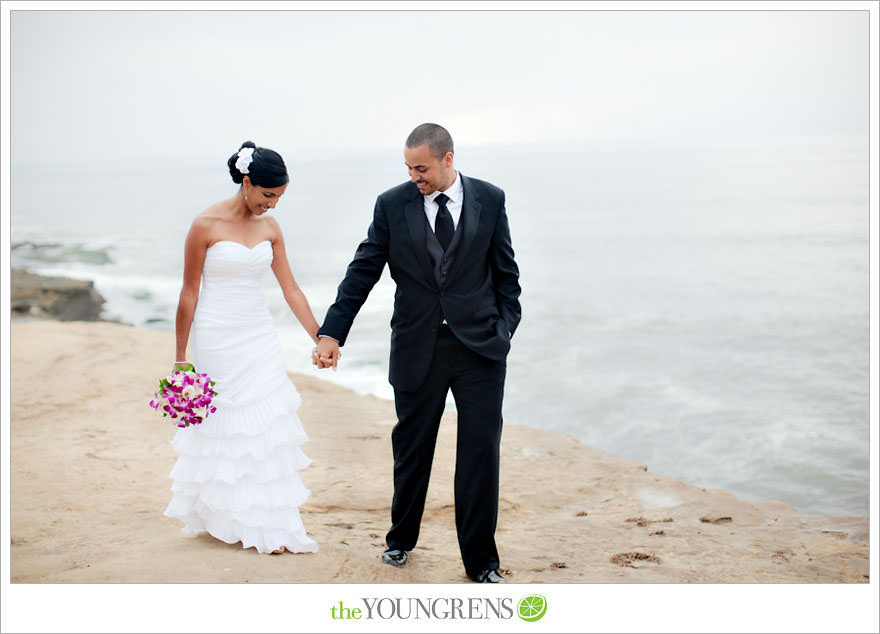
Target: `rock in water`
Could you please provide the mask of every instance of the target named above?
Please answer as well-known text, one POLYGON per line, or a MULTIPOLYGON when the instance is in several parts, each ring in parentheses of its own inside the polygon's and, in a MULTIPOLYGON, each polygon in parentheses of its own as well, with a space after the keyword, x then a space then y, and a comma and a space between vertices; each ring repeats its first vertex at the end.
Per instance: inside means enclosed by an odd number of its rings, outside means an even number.
POLYGON ((34 274, 21 269, 12 269, 12 282, 11 309, 13 317, 24 317, 54 319, 65 321, 99 321, 101 310, 105 300, 94 288, 93 282, 60 277, 50 277, 34 274))

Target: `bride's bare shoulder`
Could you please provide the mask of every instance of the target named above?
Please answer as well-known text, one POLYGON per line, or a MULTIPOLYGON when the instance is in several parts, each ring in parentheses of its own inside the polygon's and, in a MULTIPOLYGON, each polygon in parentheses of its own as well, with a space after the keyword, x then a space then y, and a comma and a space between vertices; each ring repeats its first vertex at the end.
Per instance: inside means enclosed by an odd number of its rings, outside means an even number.
POLYGON ((197 215, 194 222, 201 221, 214 221, 227 219, 229 215, 228 206, 224 200, 208 207, 197 215))
POLYGON ((223 208, 223 203, 217 203, 207 208, 196 215, 191 224, 189 231, 188 242, 194 244, 206 247, 211 241, 212 236, 215 232, 215 227, 225 219, 223 208))
POLYGON ((225 202, 218 202, 201 211, 194 219, 191 226, 195 230, 210 230, 216 224, 228 219, 229 213, 225 202))
POLYGON ((276 219, 272 216, 266 215, 260 220, 265 222, 268 228, 268 233, 272 242, 274 242, 282 237, 281 227, 276 219))

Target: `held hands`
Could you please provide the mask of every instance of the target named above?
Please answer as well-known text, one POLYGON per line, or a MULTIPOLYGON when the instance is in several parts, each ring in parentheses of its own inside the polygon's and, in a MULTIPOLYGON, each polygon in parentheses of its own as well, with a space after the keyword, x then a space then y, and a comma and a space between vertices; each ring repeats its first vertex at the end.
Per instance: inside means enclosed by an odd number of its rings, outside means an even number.
POLYGON ((328 337, 321 337, 317 346, 313 349, 312 356, 312 363, 321 369, 332 367, 334 371, 337 369, 339 359, 341 359, 341 352, 337 341, 328 337))

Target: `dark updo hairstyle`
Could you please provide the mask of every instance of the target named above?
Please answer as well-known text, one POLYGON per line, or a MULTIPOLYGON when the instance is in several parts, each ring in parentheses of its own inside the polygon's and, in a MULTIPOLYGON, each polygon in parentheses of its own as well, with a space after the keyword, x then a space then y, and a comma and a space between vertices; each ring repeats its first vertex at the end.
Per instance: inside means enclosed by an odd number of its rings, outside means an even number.
MULTIPOLYGON (((282 186, 290 182, 287 169, 281 156, 276 152, 268 148, 258 147, 251 141, 247 141, 240 146, 239 151, 246 147, 255 149, 252 155, 252 161, 248 167, 247 175, 253 185, 265 188, 274 188, 282 186)), ((232 180, 237 184, 241 184, 245 175, 236 168, 236 163, 238 159, 238 151, 228 159, 227 163, 232 180)))

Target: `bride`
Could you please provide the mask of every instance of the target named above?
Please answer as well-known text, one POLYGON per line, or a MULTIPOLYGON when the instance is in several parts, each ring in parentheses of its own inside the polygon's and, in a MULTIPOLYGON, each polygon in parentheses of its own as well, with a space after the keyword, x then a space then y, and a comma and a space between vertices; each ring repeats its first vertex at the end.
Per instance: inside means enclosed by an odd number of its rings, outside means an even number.
POLYGON ((308 438, 296 413, 302 400, 287 375, 278 335, 263 295, 262 278, 270 266, 293 313, 316 344, 318 327, 308 302, 290 271, 280 225, 270 214, 287 188, 289 177, 281 155, 247 141, 228 161, 229 173, 240 188, 236 195, 205 210, 194 220, 185 242, 184 278, 176 316, 176 365, 188 363, 186 352, 189 342, 193 366, 215 380, 215 412, 202 424, 179 429, 171 443, 180 457, 171 473, 173 496, 164 514, 184 521, 183 531, 194 535, 204 531, 227 543, 242 543, 243 548, 255 547, 259 553, 316 552, 319 546, 306 532, 298 510, 310 494, 297 473, 311 462, 299 447, 308 438))

